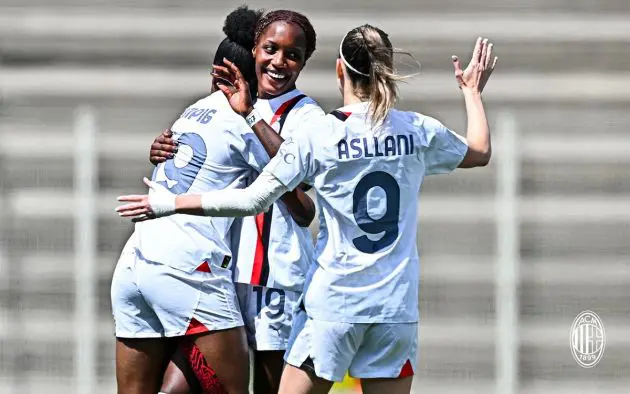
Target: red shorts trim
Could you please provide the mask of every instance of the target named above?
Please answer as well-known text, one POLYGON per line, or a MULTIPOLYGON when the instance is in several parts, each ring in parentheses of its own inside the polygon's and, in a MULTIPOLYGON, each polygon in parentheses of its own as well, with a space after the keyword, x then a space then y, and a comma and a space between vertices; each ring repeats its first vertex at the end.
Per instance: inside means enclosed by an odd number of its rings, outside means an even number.
POLYGON ((414 375, 413 367, 412 366, 409 359, 408 359, 402 368, 400 373, 398 377, 400 378, 404 378, 409 377, 414 375))

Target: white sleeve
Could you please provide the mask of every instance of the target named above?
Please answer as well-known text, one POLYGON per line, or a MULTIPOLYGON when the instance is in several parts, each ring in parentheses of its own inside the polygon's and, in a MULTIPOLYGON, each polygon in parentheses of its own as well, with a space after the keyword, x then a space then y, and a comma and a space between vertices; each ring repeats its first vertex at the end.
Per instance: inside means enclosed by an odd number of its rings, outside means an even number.
POLYGON ((299 103, 291 112, 291 114, 287 119, 282 129, 281 135, 283 139, 287 139, 293 136, 295 132, 301 129, 306 125, 312 124, 317 122, 324 118, 326 114, 312 99, 308 98, 303 104, 299 103))
POLYGON ((424 159, 426 175, 443 174, 448 173, 457 168, 466 155, 468 148, 466 140, 449 129, 435 119, 426 116, 422 124, 424 131, 424 140, 422 152, 424 159))
POLYGON ((201 195, 201 202, 202 208, 206 216, 221 217, 243 217, 257 214, 266 210, 278 199, 289 190, 278 179, 267 171, 263 171, 250 186, 244 189, 227 189, 216 191, 206 192, 201 195))
POLYGON ((285 140, 281 146, 277 154, 264 169, 272 174, 291 191, 293 190, 302 182, 312 185, 314 176, 316 176, 321 163, 316 157, 315 150, 315 142, 311 137, 313 131, 322 130, 321 122, 297 130, 295 135, 285 140))

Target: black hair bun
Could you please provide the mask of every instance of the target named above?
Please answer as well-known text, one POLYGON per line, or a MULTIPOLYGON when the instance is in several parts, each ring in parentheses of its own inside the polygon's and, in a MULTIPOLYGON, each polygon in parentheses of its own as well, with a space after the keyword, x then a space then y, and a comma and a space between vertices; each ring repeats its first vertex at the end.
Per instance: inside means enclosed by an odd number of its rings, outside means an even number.
POLYGON ((246 6, 241 6, 229 14, 226 18, 223 30, 229 40, 249 49, 254 47, 254 41, 256 26, 263 13, 262 11, 251 10, 246 6))

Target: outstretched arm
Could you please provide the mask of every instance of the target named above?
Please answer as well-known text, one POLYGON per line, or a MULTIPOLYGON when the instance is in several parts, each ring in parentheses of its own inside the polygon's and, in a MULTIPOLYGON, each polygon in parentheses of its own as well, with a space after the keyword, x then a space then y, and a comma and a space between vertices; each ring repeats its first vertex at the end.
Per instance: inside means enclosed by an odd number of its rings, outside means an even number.
POLYGON ((467 114, 467 137, 468 151, 459 166, 461 168, 470 168, 488 165, 491 155, 491 143, 490 132, 481 95, 484 88, 497 63, 497 57, 492 58, 492 52, 493 44, 480 37, 477 40, 471 60, 466 69, 462 71, 457 55, 452 57, 455 70, 455 77, 464 96, 467 114))
MULTIPOLYGON (((236 65, 224 58, 225 67, 213 65, 213 76, 219 81, 225 80, 229 82, 235 89, 233 89, 220 82, 216 84, 226 96, 233 110, 245 118, 252 113, 254 109, 250 95, 249 85, 236 65)), ((291 215, 298 225, 302 227, 308 227, 314 218, 315 214, 315 206, 313 201, 301 188, 297 188, 281 197, 282 200, 285 204, 291 215)), ((265 120, 261 119, 250 125, 255 134, 260 141, 270 158, 273 158, 277 153, 284 140, 265 120)))
POLYGON ((239 217, 255 215, 266 210, 279 198, 289 190, 271 174, 264 171, 250 186, 244 189, 228 189, 213 191, 195 195, 174 195, 161 185, 144 178, 144 182, 153 192, 148 195, 134 195, 120 196, 117 200, 128 204, 117 207, 116 210, 120 216, 130 218, 135 222, 167 216, 177 213, 201 216, 226 217, 239 217))

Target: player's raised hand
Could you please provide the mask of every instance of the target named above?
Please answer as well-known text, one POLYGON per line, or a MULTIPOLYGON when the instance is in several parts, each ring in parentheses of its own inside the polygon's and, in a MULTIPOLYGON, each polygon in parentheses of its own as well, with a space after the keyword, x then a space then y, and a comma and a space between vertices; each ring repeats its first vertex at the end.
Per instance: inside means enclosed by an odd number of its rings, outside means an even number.
POLYGON ((131 218, 132 222, 139 222, 171 215, 175 213, 175 200, 176 196, 163 186, 155 182, 151 181, 146 177, 142 180, 151 190, 152 194, 134 195, 127 195, 119 196, 117 200, 128 203, 120 206, 115 209, 121 217, 131 218))
POLYGON ((483 90, 490 76, 494 70, 498 59, 495 55, 493 59, 492 54, 493 44, 489 42, 487 38, 483 40, 480 36, 476 42, 470 62, 464 71, 462 70, 458 56, 451 56, 455 70, 455 77, 460 89, 470 89, 471 91, 481 93, 483 90))
POLYGON ((223 59, 225 66, 213 65, 213 77, 217 79, 217 85, 221 91, 225 94, 233 110, 244 117, 248 115, 253 109, 252 99, 250 95, 249 85, 236 65, 227 59, 223 59))
POLYGON ((154 165, 156 165, 174 157, 175 153, 177 153, 177 142, 172 137, 172 132, 169 128, 155 138, 151 146, 150 151, 150 162, 154 165))

